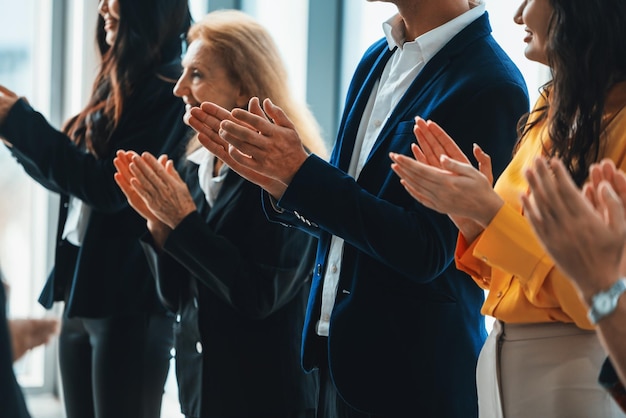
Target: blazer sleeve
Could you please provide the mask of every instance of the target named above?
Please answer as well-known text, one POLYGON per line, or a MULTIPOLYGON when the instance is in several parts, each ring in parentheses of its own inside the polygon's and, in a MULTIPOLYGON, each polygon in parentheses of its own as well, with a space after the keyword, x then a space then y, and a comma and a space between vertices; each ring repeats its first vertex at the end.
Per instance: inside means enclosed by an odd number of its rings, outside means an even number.
POLYGON ((162 304, 169 310, 173 312, 178 312, 184 291, 188 286, 189 275, 186 269, 171 257, 166 254, 159 253, 154 247, 152 237, 147 233, 139 240, 146 256, 147 262, 156 284, 157 295, 162 304))
POLYGON ((267 220, 262 211, 258 187, 247 184, 250 190, 246 192, 246 197, 227 209, 223 219, 211 228, 197 211, 189 215, 171 232, 164 245, 164 250, 181 264, 204 285, 227 304, 246 316, 257 319, 263 319, 288 303, 311 277, 315 244, 313 238, 293 228, 287 228, 267 220))
MULTIPOLYGON (((314 155, 310 156, 296 174, 278 204, 283 208, 304 218, 330 234, 338 236, 361 251, 416 282, 429 282, 443 272, 453 260, 457 234, 457 230, 447 216, 428 209, 410 197, 390 168, 391 162, 386 155, 379 155, 378 167, 368 167, 375 156, 371 155, 358 181, 314 155), (378 187, 366 187, 366 181, 376 182, 378 187)), ((496 177, 508 162, 516 137, 517 120, 529 109, 525 86, 511 82, 488 84, 470 96, 460 94, 464 102, 446 102, 431 114, 421 114, 426 118, 431 118, 439 123, 446 131, 455 134, 454 138, 461 148, 471 156, 472 143, 479 142, 491 153, 496 177)), ((412 131, 414 112, 408 121, 401 122, 387 140, 390 145, 384 150, 410 154, 410 144, 416 141, 412 131)))
POLYGON ((52 127, 43 116, 32 108, 23 100, 19 100, 11 109, 0 129, 0 135, 6 138, 12 145, 10 149, 13 155, 32 178, 51 191, 76 197, 95 209, 104 212, 116 212, 128 206, 125 197, 113 179, 115 151, 119 149, 134 150, 138 152, 146 151, 159 154, 165 149, 164 144, 174 144, 185 136, 186 129, 181 121, 184 110, 182 102, 172 94, 172 83, 153 75, 151 80, 142 84, 125 105, 125 109, 119 124, 111 138, 112 149, 106 157, 99 159, 76 146, 66 135, 52 127))

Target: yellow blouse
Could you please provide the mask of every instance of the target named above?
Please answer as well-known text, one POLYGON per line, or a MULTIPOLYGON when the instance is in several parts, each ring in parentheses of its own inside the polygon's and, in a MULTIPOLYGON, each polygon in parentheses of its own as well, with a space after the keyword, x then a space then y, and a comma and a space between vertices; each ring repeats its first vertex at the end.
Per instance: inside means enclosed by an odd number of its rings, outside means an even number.
MULTIPOLYGON (((527 135, 510 163, 497 181, 494 189, 506 202, 485 230, 470 244, 459 234, 455 258, 457 267, 471 275, 480 287, 489 291, 481 312, 508 323, 571 322, 584 329, 594 329, 587 318, 587 309, 581 301, 573 285, 555 266, 553 261, 541 246, 523 213, 520 196, 529 190, 523 173, 533 164, 536 157, 543 154, 543 145, 548 143, 546 123, 541 121, 527 135)), ((608 122, 605 140, 600 150, 600 158, 611 158, 619 168, 626 171, 626 111, 622 112, 626 104, 626 82, 616 85, 610 92, 605 109, 605 118, 608 122)), ((545 105, 545 100, 541 97, 534 108, 545 105)))

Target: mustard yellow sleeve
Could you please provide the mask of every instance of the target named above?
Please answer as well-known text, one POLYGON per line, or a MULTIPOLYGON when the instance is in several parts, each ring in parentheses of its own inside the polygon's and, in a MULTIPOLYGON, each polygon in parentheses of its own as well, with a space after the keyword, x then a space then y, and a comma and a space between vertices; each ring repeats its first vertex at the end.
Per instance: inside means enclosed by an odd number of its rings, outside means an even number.
POLYGON ((530 225, 524 216, 506 203, 496 215, 492 221, 474 243, 472 254, 474 258, 481 260, 493 269, 497 269, 514 276, 520 283, 526 298, 531 304, 541 308, 559 308, 570 317, 580 328, 593 329, 587 318, 587 309, 581 301, 573 284, 556 267, 535 236, 530 225))
POLYGON ((471 276, 478 286, 488 291, 491 281, 491 267, 473 255, 475 245, 479 241, 476 239, 470 244, 468 243, 463 235, 459 232, 455 254, 455 262, 457 269, 465 272, 471 276))

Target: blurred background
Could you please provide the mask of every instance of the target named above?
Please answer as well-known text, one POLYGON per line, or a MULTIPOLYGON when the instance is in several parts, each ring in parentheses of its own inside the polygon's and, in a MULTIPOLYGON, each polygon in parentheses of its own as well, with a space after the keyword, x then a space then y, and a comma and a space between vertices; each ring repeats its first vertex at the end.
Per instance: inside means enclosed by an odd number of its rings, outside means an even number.
MULTIPOLYGON (((387 3, 356 0, 190 0, 193 17, 197 20, 209 11, 224 8, 239 8, 255 17, 270 30, 286 60, 293 90, 307 101, 322 126, 327 144, 332 145, 342 109, 342 102, 353 71, 362 54, 371 43, 383 36, 380 24, 396 12, 395 6, 387 3)), ((0 0, 0 83, 24 97, 58 129, 64 120, 81 109, 89 93, 95 72, 94 39, 98 0, 0 0)), ((37 302, 38 295, 51 267, 56 224, 57 196, 48 192, 26 176, 4 147, 0 147, 0 268, 11 289, 8 317, 13 318, 58 315, 62 309, 58 305, 53 312, 45 312, 37 302)), ((56 347, 54 342, 47 346, 33 350, 15 365, 16 374, 26 394, 34 418, 63 418, 56 363, 56 347)), ((515 25, 512 19, 520 1, 510 0, 488 0, 486 4, 496 38, 520 68, 527 82, 532 104, 538 95, 538 88, 550 77, 547 68, 524 59, 523 27, 515 25)), ((179 418, 175 378, 171 372, 168 381, 162 418, 179 418)), ((490 328, 491 322, 488 317, 486 327, 490 328)))

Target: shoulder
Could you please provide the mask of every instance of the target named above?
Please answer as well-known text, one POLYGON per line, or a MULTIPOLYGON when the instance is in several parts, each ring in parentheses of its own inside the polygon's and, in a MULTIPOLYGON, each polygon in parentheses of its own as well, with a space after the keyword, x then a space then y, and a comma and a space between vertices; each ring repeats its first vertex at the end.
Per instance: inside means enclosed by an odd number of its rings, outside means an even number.
POLYGON ((173 89, 182 71, 179 59, 168 63, 163 64, 156 68, 135 86, 134 92, 129 100, 139 102, 149 106, 165 102, 183 103, 182 101, 173 94, 173 89))

